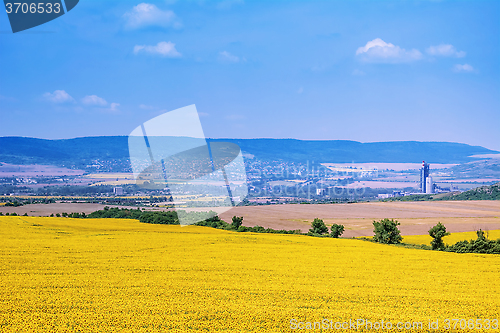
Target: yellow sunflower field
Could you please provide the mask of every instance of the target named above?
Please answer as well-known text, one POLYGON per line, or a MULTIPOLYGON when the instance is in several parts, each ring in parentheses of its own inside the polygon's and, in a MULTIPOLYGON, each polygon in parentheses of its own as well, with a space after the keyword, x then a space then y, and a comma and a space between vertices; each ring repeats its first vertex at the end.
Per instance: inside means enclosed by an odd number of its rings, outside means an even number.
POLYGON ((297 235, 240 233, 195 226, 152 225, 124 219, 85 219, 3 216, 0 222, 0 332, 34 332, 39 331, 62 332, 267 332, 328 331, 497 332, 500 315, 500 255, 462 254, 404 248, 352 239, 319 238, 297 235))

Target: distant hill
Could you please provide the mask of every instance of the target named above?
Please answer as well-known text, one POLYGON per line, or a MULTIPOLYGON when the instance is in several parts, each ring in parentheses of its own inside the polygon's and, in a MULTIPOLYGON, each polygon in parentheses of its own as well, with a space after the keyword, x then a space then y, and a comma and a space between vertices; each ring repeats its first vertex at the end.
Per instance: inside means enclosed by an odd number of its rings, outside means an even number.
POLYGON ((487 151, 491 153, 497 152, 478 146, 472 146, 465 144, 445 142, 429 142, 407 141, 363 143, 354 141, 340 140, 319 141, 313 140, 279 139, 217 139, 216 141, 228 141, 238 144, 244 152, 248 152, 262 159, 280 159, 294 161, 301 161, 312 160, 319 163, 348 163, 352 162, 361 163, 375 162, 398 163, 417 163, 423 160, 432 163, 463 163, 478 160, 471 157, 477 151, 487 151))
MULTIPOLYGON (((464 163, 477 160, 470 155, 499 153, 479 146, 471 146, 466 144, 443 142, 421 142, 413 141, 364 143, 353 141, 340 140, 322 141, 313 141, 290 139, 211 139, 211 141, 226 141, 238 144, 244 152, 253 155, 258 159, 269 160, 279 159, 298 162, 313 161, 318 163, 383 162, 419 162, 423 160, 433 163, 464 163)), ((88 137, 59 140, 50 140, 20 137, 0 137, 0 162, 19 164, 51 164, 77 168, 82 168, 96 160, 105 161, 113 161, 121 166, 129 165, 128 136, 103 136, 101 137, 88 137)))
POLYGON ((479 187, 468 191, 443 198, 445 200, 500 200, 500 182, 492 185, 479 187))

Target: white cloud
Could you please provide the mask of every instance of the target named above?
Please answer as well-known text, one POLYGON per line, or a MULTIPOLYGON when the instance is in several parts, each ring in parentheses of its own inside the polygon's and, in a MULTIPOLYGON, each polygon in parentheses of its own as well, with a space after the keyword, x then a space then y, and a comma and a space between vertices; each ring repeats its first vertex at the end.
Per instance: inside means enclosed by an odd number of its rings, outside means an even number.
POLYGON ((354 69, 352 73, 352 75, 358 76, 362 76, 365 75, 365 72, 362 71, 358 69, 354 69))
POLYGON ((457 72, 473 72, 474 70, 474 69, 471 65, 467 64, 456 64, 453 68, 454 71, 457 72))
POLYGON ((136 45, 133 50, 134 54, 139 54, 137 53, 144 52, 159 55, 165 57, 169 57, 173 58, 182 56, 182 54, 177 51, 174 43, 170 42, 163 42, 158 43, 157 45, 136 45))
POLYGON ((118 111, 118 107, 121 105, 118 103, 111 103, 110 106, 110 111, 118 111))
POLYGON ((167 10, 163 11, 154 5, 146 3, 141 3, 140 5, 134 6, 132 10, 124 14, 124 18, 126 19, 126 27, 131 29, 135 29, 150 26, 169 27, 180 28, 181 24, 173 11, 167 10))
POLYGON ((73 97, 71 97, 68 93, 63 90, 56 90, 52 93, 48 92, 43 94, 43 97, 47 100, 51 102, 60 104, 64 103, 73 102, 75 101, 73 97))
POLYGON ((377 38, 369 42, 365 46, 357 48, 356 55, 363 61, 369 62, 390 63, 411 62, 422 58, 421 52, 415 49, 410 50, 406 50, 395 45, 391 43, 385 43, 381 38, 377 38))
POLYGON ((235 62, 240 62, 240 58, 226 51, 223 51, 219 53, 219 59, 222 61, 228 62, 232 62, 237 63, 235 62))
POLYGON ((456 57, 458 58, 465 57, 466 53, 463 51, 457 51, 455 47, 453 45, 449 44, 439 44, 441 45, 431 46, 425 50, 430 55, 437 56, 456 57))
POLYGON ((108 104, 106 100, 102 98, 95 95, 90 95, 86 96, 81 100, 83 104, 88 105, 105 106, 108 104))
POLYGON ((150 105, 140 104, 139 107, 140 108, 144 110, 151 110, 155 109, 155 107, 150 105))

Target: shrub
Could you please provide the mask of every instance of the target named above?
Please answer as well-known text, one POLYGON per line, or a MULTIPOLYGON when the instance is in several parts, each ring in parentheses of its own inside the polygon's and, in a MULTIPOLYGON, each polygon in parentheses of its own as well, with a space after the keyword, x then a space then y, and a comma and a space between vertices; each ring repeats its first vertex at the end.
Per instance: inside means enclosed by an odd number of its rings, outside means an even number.
POLYGON ((430 236, 434 239, 431 241, 431 245, 433 250, 443 250, 445 247, 444 243, 442 239, 445 235, 446 236, 451 234, 446 232, 446 227, 442 224, 439 221, 438 224, 433 227, 428 231, 430 236))
POLYGON ((13 201, 15 202, 8 202, 4 205, 6 206, 10 206, 15 207, 22 206, 23 204, 24 203, 17 201, 13 201))
POLYGON ((400 231, 397 226, 401 224, 397 221, 392 219, 390 220, 386 218, 379 222, 375 221, 373 222, 375 235, 373 240, 380 243, 389 244, 399 244, 402 240, 402 236, 400 235, 400 231))
POLYGON ((318 218, 315 218, 311 225, 312 227, 309 231, 311 232, 309 233, 317 234, 321 235, 325 233, 328 233, 328 229, 325 224, 324 221, 318 218))
POLYGON ((464 253, 475 253, 496 254, 500 254, 500 238, 495 241, 489 240, 484 236, 484 233, 481 229, 476 232, 477 234, 477 239, 469 241, 466 240, 458 242, 453 245, 446 248, 445 250, 449 252, 464 253))
POLYGON ((338 238, 343 234, 344 230, 344 226, 339 224, 333 224, 331 227, 331 237, 336 238, 338 238))
POLYGON ((240 226, 242 226, 243 217, 241 217, 233 216, 231 226, 235 229, 237 230, 240 226))
POLYGON ((195 225, 200 226, 205 226, 220 229, 229 229, 230 225, 224 221, 221 220, 218 216, 214 216, 199 222, 195 223, 195 225))

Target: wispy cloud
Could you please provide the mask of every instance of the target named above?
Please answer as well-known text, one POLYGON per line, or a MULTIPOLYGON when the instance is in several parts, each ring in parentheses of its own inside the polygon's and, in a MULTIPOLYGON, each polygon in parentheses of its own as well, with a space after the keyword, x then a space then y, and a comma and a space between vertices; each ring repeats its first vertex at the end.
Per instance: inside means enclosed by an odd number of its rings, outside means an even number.
POLYGON ((120 104, 115 102, 111 103, 109 103, 103 98, 96 95, 88 95, 81 99, 81 102, 84 106, 91 107, 95 108, 96 111, 115 114, 119 114, 120 112, 121 111, 117 108, 121 105, 120 104))
POLYGON ((174 12, 170 10, 161 10, 156 6, 152 4, 145 3, 141 3, 140 5, 134 6, 132 10, 128 12, 123 15, 126 21, 126 27, 130 29, 136 29, 151 26, 180 28, 182 25, 180 21, 176 16, 174 12))
POLYGON ((226 51, 223 51, 219 53, 219 60, 225 62, 230 62, 235 63, 246 60, 245 58, 241 59, 240 58, 240 57, 234 55, 226 51))
POLYGON ((87 96, 86 96, 81 100, 84 105, 87 105, 92 106, 90 105, 99 106, 105 106, 108 104, 106 100, 102 98, 95 95, 89 95, 87 96))
POLYGON ((459 58, 464 57, 466 56, 466 52, 462 51, 457 51, 455 47, 453 45, 449 44, 439 44, 441 45, 431 46, 425 50, 430 55, 436 56, 455 57, 459 58))
POLYGON ((140 104, 139 107, 140 109, 147 110, 153 110, 156 108, 153 106, 144 104, 140 104))
POLYGON ((183 55, 175 49, 175 44, 169 41, 169 42, 162 41, 155 45, 136 45, 133 50, 134 54, 137 54, 143 52, 155 55, 159 55, 164 57, 177 58, 183 55))
POLYGON ((356 55, 361 61, 383 63, 396 63, 409 62, 421 59, 423 55, 417 49, 407 50, 391 43, 387 43, 379 38, 377 38, 369 42, 365 46, 357 48, 356 55))
POLYGON ((73 97, 69 95, 66 91, 62 90, 55 90, 53 93, 47 92, 43 94, 44 99, 51 102, 59 104, 67 103, 75 101, 73 97))
POLYGON ((298 94, 302 94, 304 91, 303 87, 300 87, 297 91, 298 94))
POLYGON ((119 111, 118 107, 121 105, 118 103, 112 103, 111 102, 110 107, 108 110, 113 113, 118 113, 119 111))
POLYGON ((453 71, 456 72, 465 72, 467 73, 474 72, 474 69, 471 65, 467 64, 457 64, 453 67, 453 71))

